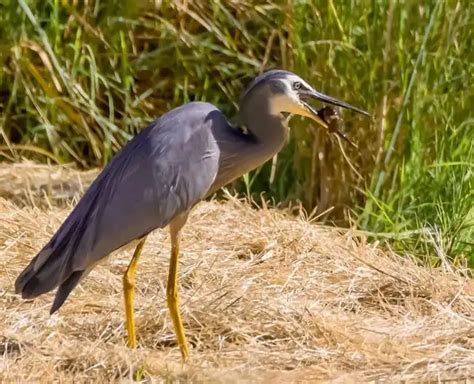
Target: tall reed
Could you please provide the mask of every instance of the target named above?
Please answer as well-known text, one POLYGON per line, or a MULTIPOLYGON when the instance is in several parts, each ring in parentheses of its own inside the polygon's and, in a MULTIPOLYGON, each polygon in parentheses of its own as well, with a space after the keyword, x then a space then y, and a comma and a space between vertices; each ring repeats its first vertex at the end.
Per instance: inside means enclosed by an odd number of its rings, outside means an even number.
POLYGON ((344 111, 345 130, 359 144, 360 150, 352 149, 302 119, 294 118, 290 143, 274 162, 247 176, 235 186, 257 196, 263 191, 277 201, 301 200, 305 207, 321 220, 343 225, 354 224, 376 237, 390 238, 395 246, 423 255, 436 264, 445 256, 474 265, 473 126, 473 7, 470 2, 431 0, 422 3, 407 1, 332 1, 177 1, 58 1, 35 2, 20 0, 0 4, 0 126, 2 138, 0 154, 12 162, 24 157, 61 163, 74 161, 82 167, 101 166, 135 133, 170 108, 191 100, 205 100, 217 104, 230 116, 235 114, 240 91, 250 79, 264 69, 281 67, 293 70, 323 91, 371 111, 375 117, 371 121, 344 111))

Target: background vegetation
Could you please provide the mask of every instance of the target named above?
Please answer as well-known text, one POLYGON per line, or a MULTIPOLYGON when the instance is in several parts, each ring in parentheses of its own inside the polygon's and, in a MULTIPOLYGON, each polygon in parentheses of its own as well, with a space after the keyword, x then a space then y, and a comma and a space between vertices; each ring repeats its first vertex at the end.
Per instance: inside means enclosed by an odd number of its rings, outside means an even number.
POLYGON ((74 161, 81 167, 102 166, 135 133, 170 108, 191 100, 206 100, 216 104, 230 116, 235 115, 239 94, 247 83, 261 70, 277 67, 293 70, 323 91, 371 111, 375 115, 373 121, 345 112, 345 129, 361 148, 355 150, 331 137, 297 117, 292 120, 292 140, 275 162, 245 177, 239 186, 243 191, 258 196, 263 190, 278 203, 300 199, 312 217, 342 225, 354 224, 376 237, 389 238, 395 247, 417 253, 435 265, 446 260, 474 264, 473 149, 474 8, 471 1, 371 1, 367 0, 259 1, 26 1, 0 0, 0 155, 11 162, 24 157, 61 163, 74 161))

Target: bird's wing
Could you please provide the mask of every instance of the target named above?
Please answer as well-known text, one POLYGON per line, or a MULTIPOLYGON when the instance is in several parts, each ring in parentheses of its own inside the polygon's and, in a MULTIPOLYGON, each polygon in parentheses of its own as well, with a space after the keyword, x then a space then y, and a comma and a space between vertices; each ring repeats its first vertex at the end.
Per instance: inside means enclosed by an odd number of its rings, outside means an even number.
POLYGON ((215 178, 218 168, 218 149, 210 130, 217 124, 224 124, 226 118, 214 107, 205 103, 191 103, 167 113, 131 140, 100 174, 56 233, 18 278, 16 282, 16 291, 26 298, 35 297, 60 285, 71 285, 67 293, 76 285, 82 274, 111 252, 157 228, 166 226, 173 217, 189 210, 206 195, 215 178))

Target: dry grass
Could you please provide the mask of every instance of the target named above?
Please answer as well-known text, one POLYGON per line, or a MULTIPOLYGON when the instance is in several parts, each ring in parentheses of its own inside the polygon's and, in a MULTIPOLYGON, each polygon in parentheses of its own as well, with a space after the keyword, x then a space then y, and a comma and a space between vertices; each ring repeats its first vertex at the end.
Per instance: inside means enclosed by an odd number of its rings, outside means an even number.
POLYGON ((104 382, 129 380, 136 368, 142 368, 151 381, 236 382, 310 382, 331 380, 338 382, 381 381, 468 381, 474 377, 474 282, 457 272, 434 270, 419 266, 412 260, 381 249, 350 233, 341 234, 334 229, 318 226, 275 209, 255 210, 238 200, 203 202, 194 212, 185 231, 181 266, 181 304, 187 335, 192 346, 190 362, 182 366, 166 307, 164 284, 167 272, 169 243, 166 231, 157 231, 148 239, 139 268, 136 307, 139 347, 135 352, 125 348, 121 277, 130 257, 130 251, 124 251, 97 267, 72 294, 58 314, 48 316, 51 294, 32 301, 23 301, 13 293, 13 282, 19 272, 53 233, 70 208, 51 203, 40 206, 39 201, 53 201, 51 191, 65 190, 63 178, 77 180, 79 173, 72 170, 19 165, 0 169, 0 184, 15 176, 16 186, 23 185, 21 194, 2 184, 2 193, 15 200, 0 199, 0 382, 98 381, 104 382))

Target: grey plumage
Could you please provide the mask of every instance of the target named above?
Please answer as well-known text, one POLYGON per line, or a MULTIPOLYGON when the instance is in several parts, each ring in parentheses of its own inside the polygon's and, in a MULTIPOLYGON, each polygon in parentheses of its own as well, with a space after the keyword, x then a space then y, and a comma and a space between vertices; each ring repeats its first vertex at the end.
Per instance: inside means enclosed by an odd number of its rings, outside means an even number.
POLYGON ((212 105, 205 103, 190 103, 166 114, 142 131, 121 150, 95 180, 61 227, 17 279, 15 288, 25 298, 33 298, 60 285, 52 311, 57 310, 85 271, 111 252, 157 228, 165 227, 173 217, 189 209, 203 198, 215 179, 218 165, 218 148, 211 132, 213 125, 222 124, 222 114, 212 105), (186 122, 181 118, 186 115, 186 122))
POLYGON ((240 105, 240 117, 249 134, 231 126, 220 110, 208 103, 194 102, 177 108, 165 114, 142 131, 117 154, 99 175, 59 229, 16 280, 15 289, 24 298, 34 298, 59 286, 51 311, 56 311, 63 303, 84 274, 110 253, 136 239, 143 237, 155 229, 167 226, 173 218, 186 213, 203 198, 238 177, 262 164, 281 149, 289 136, 285 118, 281 112, 298 113, 312 118, 325 125, 302 98, 308 96, 363 112, 347 104, 320 94, 297 76, 288 71, 269 71, 257 77, 244 92, 240 105))

